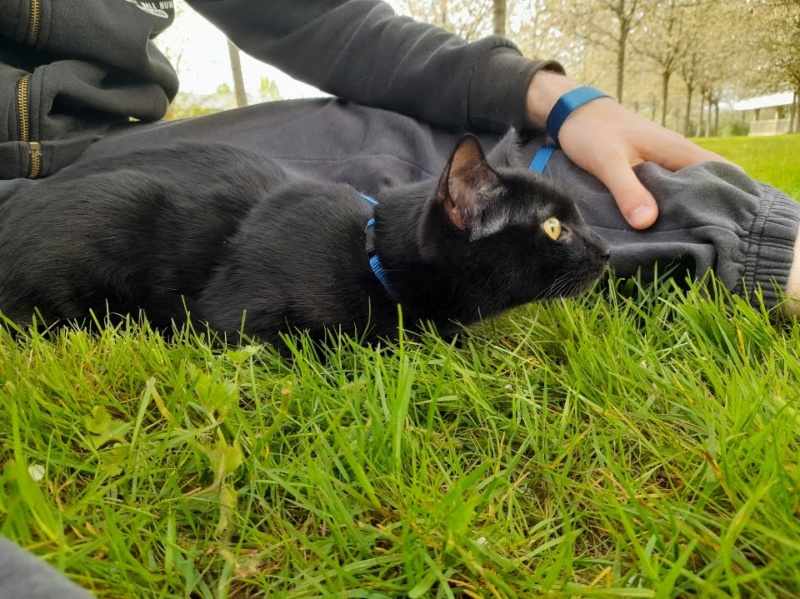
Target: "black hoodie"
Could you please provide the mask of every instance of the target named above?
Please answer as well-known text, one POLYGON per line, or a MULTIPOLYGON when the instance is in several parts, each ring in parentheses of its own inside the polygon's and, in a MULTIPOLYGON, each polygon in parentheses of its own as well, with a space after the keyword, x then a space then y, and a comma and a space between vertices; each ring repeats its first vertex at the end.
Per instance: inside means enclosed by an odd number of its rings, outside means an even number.
MULTIPOLYGON (((401 112, 440 126, 474 130, 500 130, 509 126, 522 127, 526 89, 539 68, 561 69, 556 63, 526 60, 508 39, 492 36, 471 44, 436 27, 396 16, 388 5, 378 0, 187 0, 191 6, 216 25, 245 52, 327 92, 363 104, 401 112)), ((154 121, 163 117, 179 86, 175 71, 152 40, 174 21, 173 0, 0 0, 0 179, 49 176, 76 159, 90 143, 109 132, 128 126, 133 121, 154 121)))

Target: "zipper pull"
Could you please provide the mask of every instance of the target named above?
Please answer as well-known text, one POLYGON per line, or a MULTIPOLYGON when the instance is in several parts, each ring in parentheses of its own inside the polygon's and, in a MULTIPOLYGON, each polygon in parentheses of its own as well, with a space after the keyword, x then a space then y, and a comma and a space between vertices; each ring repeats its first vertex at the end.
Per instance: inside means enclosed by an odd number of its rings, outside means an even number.
POLYGON ((40 171, 41 163, 41 147, 39 142, 31 141, 33 142, 29 142, 30 152, 30 165, 28 178, 34 179, 37 178, 40 171))

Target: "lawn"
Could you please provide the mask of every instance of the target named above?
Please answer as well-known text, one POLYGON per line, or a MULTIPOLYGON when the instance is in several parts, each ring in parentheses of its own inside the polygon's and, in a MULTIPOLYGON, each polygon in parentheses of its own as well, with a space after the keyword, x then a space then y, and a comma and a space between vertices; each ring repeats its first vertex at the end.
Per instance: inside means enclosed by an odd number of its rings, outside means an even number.
MULTIPOLYGON (((792 322, 775 323, 740 299, 676 289, 666 280, 646 287, 622 280, 579 299, 526 307, 468 332, 458 348, 430 335, 382 349, 363 349, 342 338, 334 349, 319 355, 298 341, 292 361, 283 361, 268 347, 212 349, 198 332, 187 331, 173 343, 141 326, 129 325, 95 336, 73 330, 48 341, 34 334, 17 340, 0 331, 0 532, 49 561, 75 581, 102 597, 531 597, 543 595, 593 597, 797 597, 800 590, 800 328, 792 322)), ((774 182, 800 197, 800 136, 780 138, 710 140, 702 143, 744 165, 754 177, 774 182)))
POLYGON ((778 136, 760 137, 737 137, 698 139, 692 140, 703 147, 722 155, 745 168, 753 177, 768 182, 785 191, 793 197, 800 198, 800 134, 778 136))

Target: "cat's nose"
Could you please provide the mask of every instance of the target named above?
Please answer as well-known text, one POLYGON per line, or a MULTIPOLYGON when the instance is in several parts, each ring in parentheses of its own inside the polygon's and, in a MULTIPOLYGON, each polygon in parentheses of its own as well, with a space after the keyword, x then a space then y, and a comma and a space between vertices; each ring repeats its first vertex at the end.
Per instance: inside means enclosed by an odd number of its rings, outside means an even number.
POLYGON ((610 257, 611 253, 610 247, 600 235, 590 230, 587 241, 587 245, 591 252, 595 254, 603 260, 608 261, 610 257))

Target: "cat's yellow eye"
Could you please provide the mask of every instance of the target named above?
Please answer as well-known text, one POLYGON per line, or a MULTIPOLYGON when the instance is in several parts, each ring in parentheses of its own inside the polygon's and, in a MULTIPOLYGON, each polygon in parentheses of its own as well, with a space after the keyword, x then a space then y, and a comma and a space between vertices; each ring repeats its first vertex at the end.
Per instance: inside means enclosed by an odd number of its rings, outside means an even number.
POLYGON ((557 241, 561 234, 561 224, 559 220, 554 217, 549 217, 542 225, 544 232, 552 239, 557 241))

